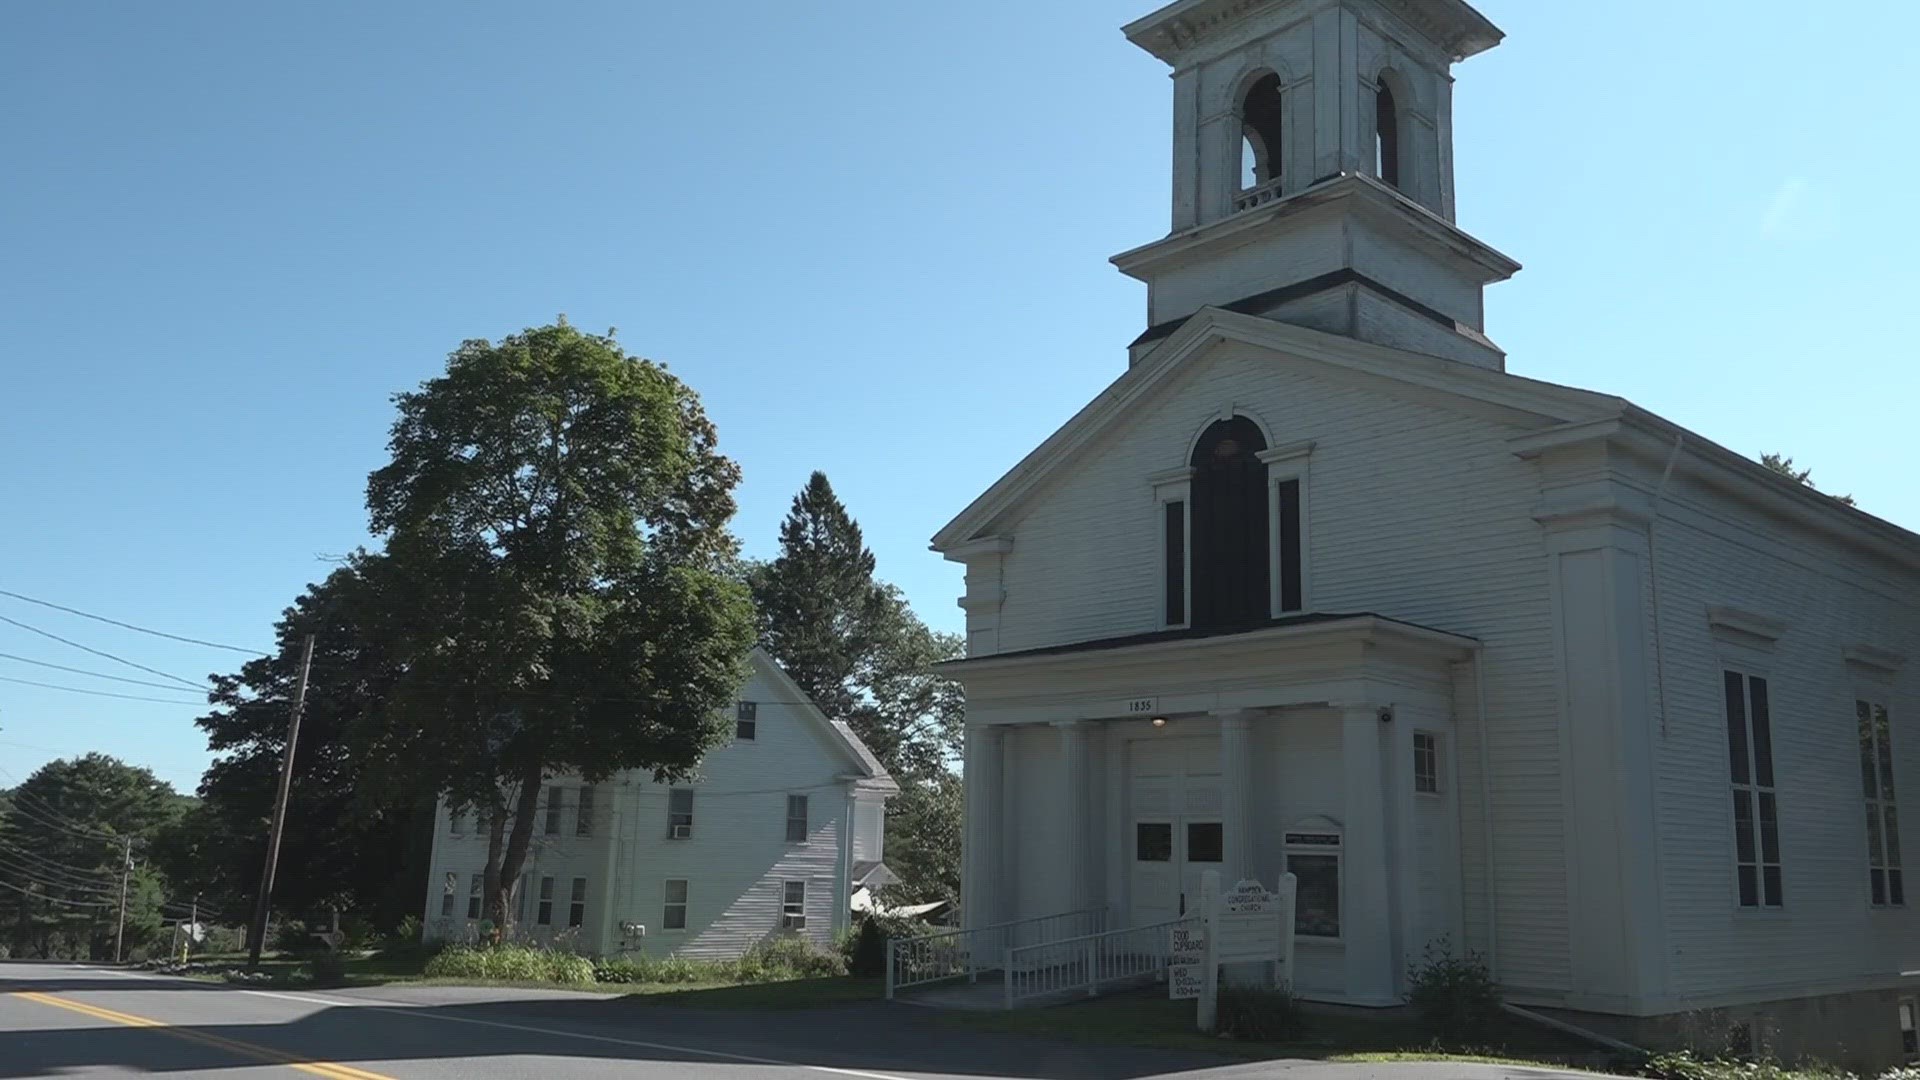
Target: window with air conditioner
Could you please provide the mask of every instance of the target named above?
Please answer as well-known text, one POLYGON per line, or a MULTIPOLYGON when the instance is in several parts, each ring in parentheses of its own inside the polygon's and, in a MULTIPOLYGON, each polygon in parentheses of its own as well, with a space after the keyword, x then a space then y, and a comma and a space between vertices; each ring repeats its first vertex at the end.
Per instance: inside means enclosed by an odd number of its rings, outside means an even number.
POLYGON ((802 881, 786 881, 783 886, 783 896, 781 922, 781 929, 791 931, 804 930, 806 926, 806 883, 802 881))
POLYGON ((691 838, 693 825, 693 805, 694 793, 692 789, 676 788, 669 791, 668 820, 668 834, 671 839, 685 840, 691 838))

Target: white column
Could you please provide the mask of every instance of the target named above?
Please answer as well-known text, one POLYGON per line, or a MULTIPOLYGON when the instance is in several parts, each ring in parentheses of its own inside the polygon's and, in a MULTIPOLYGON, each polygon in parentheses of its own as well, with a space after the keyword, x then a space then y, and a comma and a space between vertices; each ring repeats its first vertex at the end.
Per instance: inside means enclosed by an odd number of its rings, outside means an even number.
POLYGON ((1343 841, 1342 926, 1348 996, 1368 1004, 1397 1004, 1389 858, 1386 793, 1383 782, 1382 723, 1377 706, 1353 705, 1342 708, 1342 755, 1346 819, 1343 841))
POLYGON ((1223 802, 1222 819, 1223 848, 1222 877, 1225 888, 1256 873, 1253 854, 1252 773, 1251 730, 1255 713, 1251 710, 1232 710, 1216 714, 1220 728, 1219 744, 1223 802))
POLYGON ((995 923, 1001 908, 1002 876, 1000 872, 1001 840, 1000 825, 1003 731, 998 727, 985 724, 969 724, 966 729, 963 776, 965 805, 963 864, 963 923, 970 928, 995 923))
POLYGON ((1080 911, 1094 906, 1095 884, 1092 880, 1089 742, 1089 724, 1081 719, 1054 724, 1060 735, 1060 766, 1061 788, 1066 804, 1063 825, 1065 840, 1063 847, 1064 863, 1068 877, 1067 910, 1080 911))

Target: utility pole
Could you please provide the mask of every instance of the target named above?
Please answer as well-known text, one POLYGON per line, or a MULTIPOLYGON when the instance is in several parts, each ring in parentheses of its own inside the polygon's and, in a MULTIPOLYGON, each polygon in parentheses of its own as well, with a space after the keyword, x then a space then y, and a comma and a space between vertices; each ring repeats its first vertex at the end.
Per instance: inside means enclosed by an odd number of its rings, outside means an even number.
POLYGON ((122 962, 124 934, 130 872, 132 867, 131 854, 132 837, 127 837, 124 841, 122 871, 120 887, 119 912, 116 933, 115 964, 122 962))
POLYGON ((315 638, 310 634, 305 638, 276 799, 271 819, 269 840, 253 914, 249 946, 249 968, 257 968, 261 957, 270 909, 270 900, 284 824, 299 726, 303 710, 315 638))
POLYGON ((197 905, 200 894, 196 893, 193 898, 190 917, 186 936, 183 942, 182 961, 184 963, 190 960, 191 948, 193 941, 193 935, 198 928, 197 911, 197 905))

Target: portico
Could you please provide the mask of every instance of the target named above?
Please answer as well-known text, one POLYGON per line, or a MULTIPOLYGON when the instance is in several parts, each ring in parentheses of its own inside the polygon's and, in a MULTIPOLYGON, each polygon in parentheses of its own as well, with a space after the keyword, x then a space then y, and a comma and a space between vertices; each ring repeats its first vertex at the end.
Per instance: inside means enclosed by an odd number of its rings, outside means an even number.
POLYGON ((1452 841, 1459 829, 1452 798, 1414 798, 1414 732, 1450 748, 1460 670, 1477 648, 1471 639, 1370 615, 1313 615, 1233 632, 1180 631, 962 661, 949 666, 968 692, 965 912, 970 926, 1104 906, 1111 926, 1147 925, 1179 918, 1197 893, 1200 872, 1216 868, 1225 882, 1253 876, 1270 885, 1289 866, 1300 879, 1299 989, 1316 997, 1366 1004, 1397 1003, 1405 957, 1437 932, 1458 934, 1458 887, 1433 888, 1457 872, 1452 841))

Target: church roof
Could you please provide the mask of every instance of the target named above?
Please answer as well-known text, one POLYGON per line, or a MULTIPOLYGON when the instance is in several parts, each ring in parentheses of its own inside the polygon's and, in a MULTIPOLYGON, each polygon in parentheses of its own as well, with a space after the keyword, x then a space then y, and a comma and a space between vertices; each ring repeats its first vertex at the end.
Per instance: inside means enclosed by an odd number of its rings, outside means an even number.
POLYGON ((942 668, 980 666, 974 660, 1006 661, 1014 659, 1107 651, 1166 643, 1238 636, 1286 628, 1299 628, 1337 623, 1382 623, 1415 631, 1428 636, 1438 635, 1459 647, 1470 648, 1479 644, 1474 639, 1429 627, 1369 612, 1357 613, 1310 612, 1273 618, 1250 625, 1216 628, 1180 628, 990 654, 973 660, 956 660, 942 664, 942 668))

